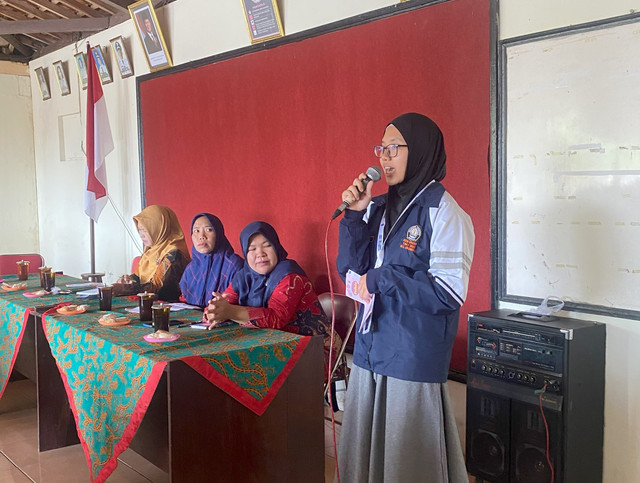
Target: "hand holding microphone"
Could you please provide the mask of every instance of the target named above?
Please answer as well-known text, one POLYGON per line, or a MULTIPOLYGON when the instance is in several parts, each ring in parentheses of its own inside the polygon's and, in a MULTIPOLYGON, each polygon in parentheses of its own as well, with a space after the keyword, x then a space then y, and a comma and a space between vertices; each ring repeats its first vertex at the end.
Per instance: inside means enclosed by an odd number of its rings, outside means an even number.
POLYGON ((367 169, 366 174, 362 173, 354 181, 352 185, 347 188, 342 194, 343 202, 333 214, 331 219, 336 219, 348 206, 352 209, 360 211, 366 209, 371 199, 372 187, 366 188, 370 181, 376 182, 381 179, 382 173, 382 169, 376 166, 372 166, 367 169))

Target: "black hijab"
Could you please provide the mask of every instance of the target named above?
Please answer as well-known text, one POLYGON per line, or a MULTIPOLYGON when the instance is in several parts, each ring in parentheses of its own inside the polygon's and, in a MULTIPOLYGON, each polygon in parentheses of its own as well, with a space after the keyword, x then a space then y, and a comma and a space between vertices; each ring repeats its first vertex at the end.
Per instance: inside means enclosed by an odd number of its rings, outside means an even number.
POLYGON ((283 278, 290 273, 305 274, 301 267, 294 261, 287 258, 288 254, 282 245, 274 228, 266 222, 260 221, 255 221, 246 226, 241 232, 240 240, 245 262, 244 267, 236 273, 232 281, 232 287, 239 297, 238 305, 254 307, 267 307, 270 298, 274 289, 283 278), (258 233, 262 234, 274 248, 277 254, 278 262, 271 272, 264 274, 260 274, 252 269, 246 260, 249 244, 251 237, 258 233))
POLYGON ((389 187, 387 197, 385 237, 400 215, 416 194, 433 180, 440 181, 446 176, 446 155, 444 145, 443 135, 436 123, 424 115, 416 113, 406 113, 397 117, 389 123, 398 129, 408 145, 408 160, 404 179, 401 183, 389 187))

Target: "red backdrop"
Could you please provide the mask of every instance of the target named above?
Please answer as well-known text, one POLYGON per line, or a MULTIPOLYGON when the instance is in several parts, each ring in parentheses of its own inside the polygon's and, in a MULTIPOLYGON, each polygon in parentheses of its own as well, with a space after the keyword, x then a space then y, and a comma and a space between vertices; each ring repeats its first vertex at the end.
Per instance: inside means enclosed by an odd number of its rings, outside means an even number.
MULTIPOLYGON (((463 371, 466 366, 466 314, 490 308, 490 187, 488 158, 490 135, 490 27, 489 0, 452 0, 340 30, 171 74, 141 80, 139 86, 147 204, 165 204, 175 210, 186 234, 193 214, 207 210, 222 218, 229 239, 239 253, 239 232, 249 221, 263 220, 273 224, 290 256, 303 266, 319 293, 329 289, 323 245, 330 216, 341 200, 340 195, 357 174, 378 163, 371 146, 379 144, 386 124, 399 114, 413 110, 430 116, 443 130, 447 155, 447 176, 442 183, 471 216, 477 237, 468 298, 461 312, 460 325, 451 367, 463 371)), ((332 279, 337 290, 345 290, 335 270, 338 220, 329 227, 328 245, 332 279)), ((374 195, 387 191, 383 180, 374 186, 374 195)))

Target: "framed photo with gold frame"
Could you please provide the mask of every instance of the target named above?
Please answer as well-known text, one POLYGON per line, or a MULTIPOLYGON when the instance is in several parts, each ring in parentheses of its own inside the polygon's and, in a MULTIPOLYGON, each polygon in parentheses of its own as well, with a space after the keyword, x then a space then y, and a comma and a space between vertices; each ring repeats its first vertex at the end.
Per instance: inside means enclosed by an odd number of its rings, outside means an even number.
POLYGON ((56 74, 56 76, 60 90, 62 96, 68 95, 71 92, 67 77, 62 64, 62 61, 58 61, 53 63, 54 70, 56 74))
POLYGON ((122 78, 125 78, 133 75, 134 73, 126 50, 123 38, 120 36, 110 40, 110 42, 115 59, 122 78))
POLYGON ((82 52, 74 55, 74 59, 81 87, 83 90, 87 89, 88 83, 88 76, 86 60, 86 55, 82 52))
POLYGON ((154 8, 150 0, 142 0, 128 6, 128 8, 150 69, 152 72, 173 66, 172 61, 163 36, 158 23, 154 8))
POLYGON ((104 85, 112 82, 113 80, 107 66, 105 62, 104 56, 100 44, 91 48, 92 55, 94 59, 98 74, 100 78, 102 85, 104 85))
POLYGON ((284 36, 284 32, 276 0, 240 0, 242 3, 248 30, 252 44, 275 38, 284 36))
POLYGON ((39 67, 35 69, 36 78, 41 92, 42 100, 47 100, 51 98, 51 95, 47 81, 44 71, 42 67, 39 67))

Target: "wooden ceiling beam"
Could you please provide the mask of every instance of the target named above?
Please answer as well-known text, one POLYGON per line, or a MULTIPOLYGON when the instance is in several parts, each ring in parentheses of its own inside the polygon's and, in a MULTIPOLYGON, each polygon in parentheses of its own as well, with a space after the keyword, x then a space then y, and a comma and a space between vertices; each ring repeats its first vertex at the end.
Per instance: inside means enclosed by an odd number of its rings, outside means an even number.
MULTIPOLYGON (((104 3, 112 5, 115 7, 119 7, 128 12, 128 7, 129 5, 134 3, 135 0, 100 0, 104 3)), ((91 1, 93 0, 88 0, 91 1)))
POLYGON ((55 19, 60 18, 52 13, 38 9, 34 7, 30 4, 26 2, 8 1, 2 1, 0 4, 8 6, 14 9, 24 13, 28 18, 43 19, 55 19))
POLYGON ((109 27, 109 18, 103 17, 101 18, 63 19, 45 20, 20 20, 9 22, 0 22, 0 35, 21 33, 26 34, 48 32, 76 32, 99 31, 103 30, 109 27))
POLYGON ((12 35, 3 35, 2 38, 8 42, 8 43, 14 47, 14 50, 19 52, 22 56, 30 58, 34 54, 34 50, 30 47, 21 42, 19 39, 12 35))
POLYGON ((100 0, 87 0, 88 2, 97 7, 112 15, 118 13, 128 13, 128 9, 122 6, 110 1, 100 0))
MULTIPOLYGON (((22 12, 14 9, 10 7, 0 5, 0 14, 1 16, 13 21, 26 20, 30 20, 30 18, 22 12)), ((11 21, 7 23, 12 23, 11 21)))
POLYGON ((83 18, 83 15, 77 13, 73 10, 68 8, 64 5, 60 5, 56 3, 50 2, 45 3, 41 1, 37 1, 33 0, 31 3, 35 4, 36 6, 56 14, 61 18, 83 18))
POLYGON ((82 14, 88 17, 99 17, 108 16, 108 13, 93 9, 86 4, 87 3, 82 3, 76 0, 59 0, 58 3, 63 5, 74 11, 82 14))
POLYGON ((36 34, 32 34, 24 35, 20 34, 19 38, 22 43, 32 48, 37 51, 51 42, 51 40, 44 37, 36 34))

